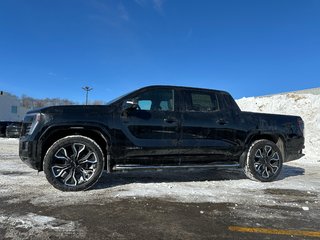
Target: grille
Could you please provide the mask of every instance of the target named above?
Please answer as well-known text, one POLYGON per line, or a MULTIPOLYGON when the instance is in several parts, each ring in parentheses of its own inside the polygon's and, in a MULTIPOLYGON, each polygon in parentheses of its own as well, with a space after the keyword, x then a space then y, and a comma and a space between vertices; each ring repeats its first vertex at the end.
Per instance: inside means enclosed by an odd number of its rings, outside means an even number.
POLYGON ((22 130, 21 132, 22 136, 29 134, 32 124, 33 123, 23 123, 22 130))

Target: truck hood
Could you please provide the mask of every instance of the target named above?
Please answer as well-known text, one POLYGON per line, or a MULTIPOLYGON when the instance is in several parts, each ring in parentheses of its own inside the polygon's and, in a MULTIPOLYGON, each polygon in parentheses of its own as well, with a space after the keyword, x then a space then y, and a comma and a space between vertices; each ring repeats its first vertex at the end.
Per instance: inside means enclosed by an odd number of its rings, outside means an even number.
POLYGON ((60 106, 55 106, 45 107, 28 111, 27 115, 28 114, 42 113, 47 114, 62 114, 67 113, 71 114, 73 113, 77 114, 86 113, 92 113, 90 114, 97 113, 107 112, 111 109, 109 105, 62 105, 60 106))

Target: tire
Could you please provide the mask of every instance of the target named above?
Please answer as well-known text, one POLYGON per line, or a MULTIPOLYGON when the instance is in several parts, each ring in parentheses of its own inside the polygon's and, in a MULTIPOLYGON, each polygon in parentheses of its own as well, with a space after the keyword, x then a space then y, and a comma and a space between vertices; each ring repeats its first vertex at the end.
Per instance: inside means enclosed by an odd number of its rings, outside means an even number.
POLYGON ((43 165, 43 169, 47 179, 52 186, 62 191, 80 191, 88 189, 94 185, 99 179, 103 172, 105 163, 102 151, 98 144, 90 138, 78 135, 71 135, 58 140, 49 148, 44 158, 43 165))
POLYGON ((268 140, 263 139, 253 142, 248 151, 246 160, 244 168, 244 172, 247 177, 253 180, 264 182, 269 182, 274 180, 277 178, 281 171, 283 163, 283 157, 280 150, 276 144, 268 140))

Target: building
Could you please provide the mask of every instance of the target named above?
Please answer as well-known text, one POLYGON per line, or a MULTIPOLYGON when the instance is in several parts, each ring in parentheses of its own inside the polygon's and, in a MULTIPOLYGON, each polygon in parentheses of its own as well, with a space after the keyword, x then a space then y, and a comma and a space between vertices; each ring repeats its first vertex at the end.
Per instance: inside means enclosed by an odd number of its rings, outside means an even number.
POLYGON ((0 91, 0 121, 21 121, 28 110, 28 109, 25 108, 21 106, 21 103, 19 99, 15 96, 10 94, 3 91, 0 91))

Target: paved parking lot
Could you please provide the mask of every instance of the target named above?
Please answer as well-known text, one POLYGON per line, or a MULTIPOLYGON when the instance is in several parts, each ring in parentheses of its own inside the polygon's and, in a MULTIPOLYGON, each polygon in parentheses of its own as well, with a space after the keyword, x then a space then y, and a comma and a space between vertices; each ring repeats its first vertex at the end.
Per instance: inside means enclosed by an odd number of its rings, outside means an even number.
POLYGON ((255 182, 245 178, 240 170, 206 170, 163 172, 139 172, 104 174, 95 188, 84 192, 68 193, 60 192, 49 185, 43 173, 38 173, 21 162, 18 156, 18 139, 0 139, 0 239, 290 239, 311 239, 320 238, 320 181, 319 160, 310 160, 305 158, 286 164, 278 181, 270 183, 255 182))

